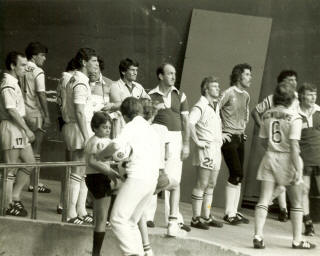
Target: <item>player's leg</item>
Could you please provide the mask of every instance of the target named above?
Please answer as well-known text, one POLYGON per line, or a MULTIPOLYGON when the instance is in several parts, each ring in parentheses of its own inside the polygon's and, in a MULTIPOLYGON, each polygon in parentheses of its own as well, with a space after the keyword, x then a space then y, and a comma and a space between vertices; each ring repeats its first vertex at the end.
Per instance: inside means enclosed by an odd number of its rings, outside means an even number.
POLYGON ((203 222, 202 223, 201 216, 201 211, 203 204, 203 200, 204 194, 209 182, 209 178, 211 174, 211 170, 203 168, 199 166, 197 166, 197 181, 195 186, 192 192, 192 204, 193 216, 191 222, 191 226, 197 228, 207 230, 209 229, 209 226, 203 222))
POLYGON ((291 205, 290 212, 290 217, 292 225, 293 234, 293 238, 292 247, 296 249, 311 249, 315 247, 315 245, 308 242, 302 240, 302 230, 303 212, 301 200, 302 196, 302 191, 301 184, 297 185, 294 185, 287 187, 287 189, 291 205))
POLYGON ((275 183, 271 181, 262 180, 261 183, 260 193, 260 197, 255 209, 255 219, 254 238, 253 242, 254 244, 254 248, 261 249, 259 248, 264 248, 263 235, 263 230, 268 211, 268 206, 274 189, 275 183))
POLYGON ((309 196, 311 179, 310 177, 312 173, 312 167, 304 167, 303 184, 301 184, 302 188, 302 198, 303 218, 303 222, 305 226, 305 230, 304 234, 308 236, 313 236, 314 234, 314 229, 312 221, 310 217, 310 210, 309 203, 310 205, 309 196))
POLYGON ((288 221, 287 203, 286 200, 286 190, 284 189, 278 196, 278 202, 280 210, 278 217, 278 219, 279 221, 284 222, 288 221))
POLYGON ((146 222, 147 222, 147 219, 144 213, 138 223, 139 230, 141 235, 143 247, 144 253, 145 256, 153 256, 153 254, 150 241, 149 239, 148 230, 146 222))

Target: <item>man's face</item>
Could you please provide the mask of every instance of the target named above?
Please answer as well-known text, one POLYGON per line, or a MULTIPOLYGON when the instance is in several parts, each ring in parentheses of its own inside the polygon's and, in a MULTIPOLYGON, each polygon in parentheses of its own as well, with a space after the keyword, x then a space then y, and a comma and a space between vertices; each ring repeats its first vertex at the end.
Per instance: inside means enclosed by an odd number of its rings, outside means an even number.
POLYGON ((306 90, 303 95, 302 100, 302 104, 306 106, 308 108, 313 107, 315 105, 317 97, 317 92, 315 91, 306 90))
POLYGON ((25 75, 27 66, 27 59, 25 57, 19 56, 18 55, 17 62, 16 66, 13 66, 12 64, 13 69, 16 74, 18 78, 22 78, 25 75))
POLYGON ((136 81, 138 72, 138 67, 131 65, 127 70, 127 71, 123 73, 124 79, 130 82, 135 81, 136 81))
POLYGON ((207 92, 210 97, 214 98, 218 98, 220 94, 220 90, 219 83, 217 82, 212 82, 208 84, 208 90, 207 92))
POLYGON ((36 65, 40 67, 42 67, 43 66, 45 61, 46 61, 46 53, 38 53, 38 54, 33 56, 33 59, 36 65))
POLYGON ((100 77, 100 69, 97 70, 91 73, 89 73, 89 79, 91 83, 99 81, 100 77))
POLYGON ((84 61, 85 66, 87 70, 89 77, 91 73, 93 73, 98 72, 99 68, 99 64, 98 59, 96 56, 92 56, 88 61, 84 61))
POLYGON ((292 75, 294 76, 287 76, 283 81, 287 82, 292 86, 295 91, 297 87, 297 81, 296 76, 292 75))
POLYGON ((251 84, 252 77, 251 72, 252 71, 248 69, 244 69, 243 73, 241 75, 240 84, 245 88, 249 88, 251 84))
POLYGON ((174 67, 172 65, 168 64, 164 67, 163 72, 163 74, 160 74, 159 77, 162 82, 167 86, 169 87, 174 86, 176 79, 176 71, 174 67))

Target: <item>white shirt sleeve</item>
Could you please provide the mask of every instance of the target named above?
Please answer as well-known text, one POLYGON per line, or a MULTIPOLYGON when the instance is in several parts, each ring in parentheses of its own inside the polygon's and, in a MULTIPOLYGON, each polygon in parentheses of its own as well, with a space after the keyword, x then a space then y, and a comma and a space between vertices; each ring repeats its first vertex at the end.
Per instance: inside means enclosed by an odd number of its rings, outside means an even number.
POLYGON ((2 90, 2 96, 5 108, 6 109, 8 109, 17 108, 16 99, 16 94, 13 88, 6 88, 2 90))
POLYGON ((40 67, 39 69, 38 67, 34 69, 33 72, 34 77, 35 81, 35 90, 38 92, 44 92, 45 90, 45 77, 44 72, 40 67))
POLYGON ((73 88, 73 103, 78 104, 87 104, 87 100, 88 94, 86 86, 84 84, 78 83, 80 84, 76 84, 73 88))
POLYGON ((191 110, 191 111, 189 115, 189 120, 190 124, 194 125, 199 121, 201 117, 202 111, 199 106, 195 105, 197 106, 194 106, 191 110))
POLYGON ((294 117, 296 118, 292 121, 290 129, 289 139, 298 140, 300 140, 301 136, 302 123, 302 119, 299 117, 294 117))

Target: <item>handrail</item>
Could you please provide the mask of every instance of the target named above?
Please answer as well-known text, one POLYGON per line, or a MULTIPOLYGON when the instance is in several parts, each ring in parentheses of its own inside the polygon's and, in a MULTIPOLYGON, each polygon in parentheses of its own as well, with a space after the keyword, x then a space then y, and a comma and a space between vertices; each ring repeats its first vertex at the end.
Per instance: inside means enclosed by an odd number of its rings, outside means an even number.
POLYGON ((5 216, 5 208, 7 180, 8 168, 31 167, 35 167, 34 172, 32 183, 33 187, 34 187, 32 196, 32 200, 31 219, 37 219, 38 190, 40 167, 47 167, 51 168, 56 167, 66 167, 65 171, 65 175, 62 180, 63 184, 63 191, 60 192, 63 193, 63 201, 62 222, 67 222, 67 209, 69 198, 69 191, 70 181, 71 167, 80 166, 86 166, 86 162, 80 161, 71 161, 67 162, 45 162, 23 163, 9 163, 5 164, 1 163, 0 165, 0 169, 3 169, 2 182, 2 190, 0 204, 0 216, 5 216))

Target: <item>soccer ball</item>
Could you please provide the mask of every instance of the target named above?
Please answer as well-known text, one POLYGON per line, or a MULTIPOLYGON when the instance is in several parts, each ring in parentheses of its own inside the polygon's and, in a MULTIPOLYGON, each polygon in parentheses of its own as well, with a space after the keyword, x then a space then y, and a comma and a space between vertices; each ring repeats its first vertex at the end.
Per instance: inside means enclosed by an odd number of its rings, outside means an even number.
POLYGON ((119 149, 112 155, 112 159, 116 162, 120 162, 128 158, 131 154, 131 149, 130 144, 129 146, 128 144, 124 146, 119 149))

